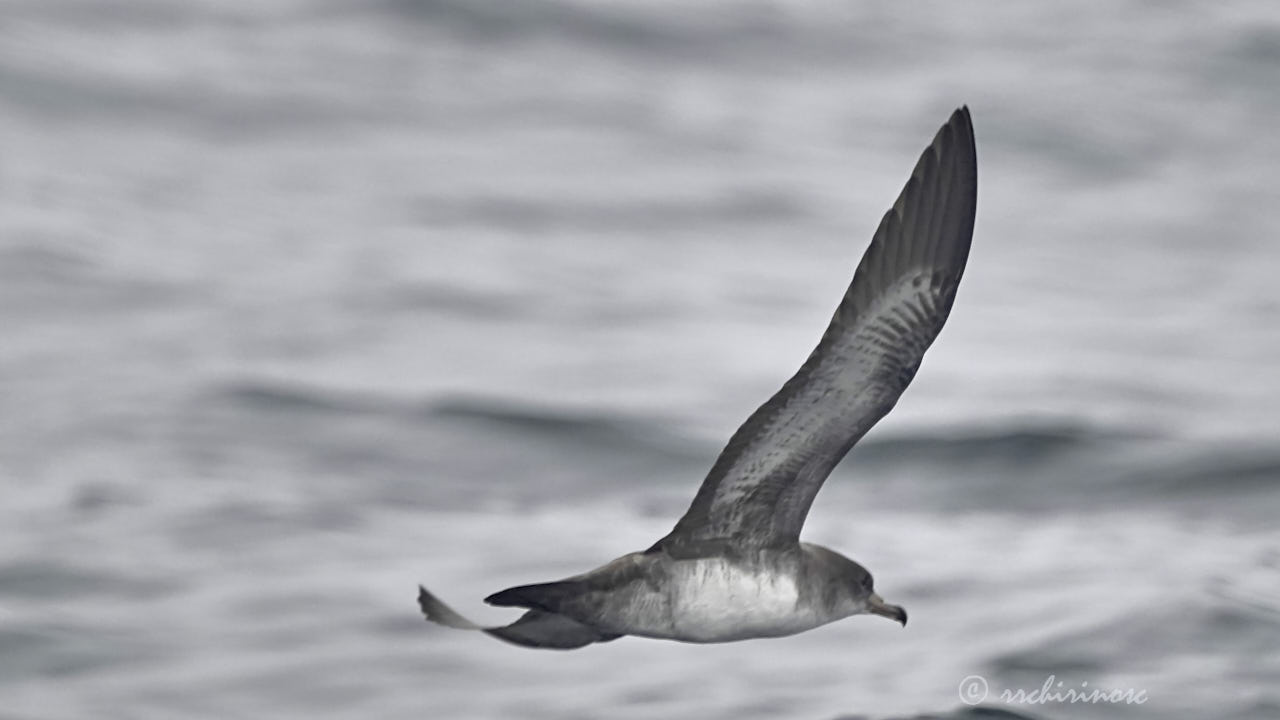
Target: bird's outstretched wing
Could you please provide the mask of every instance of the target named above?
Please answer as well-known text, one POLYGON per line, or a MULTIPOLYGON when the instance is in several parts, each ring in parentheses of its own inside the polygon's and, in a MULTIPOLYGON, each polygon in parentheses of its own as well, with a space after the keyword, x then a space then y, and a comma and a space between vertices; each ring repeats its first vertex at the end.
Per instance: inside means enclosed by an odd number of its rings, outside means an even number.
POLYGON ((825 479, 853 445, 893 407, 914 376, 924 354, 939 333, 950 311, 969 252, 976 207, 976 149, 968 108, 956 110, 921 157, 895 204, 884 216, 823 338, 797 373, 738 429, 718 458, 691 505, 670 534, 653 546, 678 556, 695 556, 729 547, 770 547, 796 542, 810 505, 825 479))

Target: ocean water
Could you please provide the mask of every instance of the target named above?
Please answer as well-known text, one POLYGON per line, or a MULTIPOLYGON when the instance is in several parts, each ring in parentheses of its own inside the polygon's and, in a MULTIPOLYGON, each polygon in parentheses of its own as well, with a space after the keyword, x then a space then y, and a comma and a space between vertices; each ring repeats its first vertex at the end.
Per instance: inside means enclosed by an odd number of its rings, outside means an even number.
POLYGON ((2 0, 0 14, 0 719, 111 718, 1276 718, 1280 713, 1280 253, 1280 10, 1270 2, 908 3, 355 0, 2 0), (805 534, 868 565, 883 596, 910 609, 908 628, 862 616, 787 638, 706 647, 629 638, 568 653, 529 651, 423 623, 414 600, 419 581, 467 615, 496 624, 513 616, 479 601, 499 588, 573 574, 650 543, 669 530, 732 429, 795 370, 819 337, 873 230, 938 125, 961 103, 973 109, 981 164, 975 249, 950 322, 896 410, 859 445, 819 495, 805 534), (1145 703, 1016 702, 1044 685, 1141 691, 1145 703))

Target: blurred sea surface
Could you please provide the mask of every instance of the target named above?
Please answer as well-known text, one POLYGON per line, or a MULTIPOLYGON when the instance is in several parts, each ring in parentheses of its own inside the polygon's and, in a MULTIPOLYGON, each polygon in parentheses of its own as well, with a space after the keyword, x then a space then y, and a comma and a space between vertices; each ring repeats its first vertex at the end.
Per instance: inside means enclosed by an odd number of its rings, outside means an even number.
POLYGON ((1273 2, 890 3, 419 0, 327 1, 0 0, 0 718, 742 718, 811 717, 1272 718, 1280 716, 1280 158, 1280 11, 1273 2), (861 560, 885 597, 910 609, 909 627, 858 617, 791 638, 707 647, 629 639, 570 653, 532 652, 422 623, 413 599, 418 581, 484 623, 512 617, 478 600, 501 587, 573 574, 650 543, 670 529, 730 432, 796 369, 818 339, 875 227, 938 125, 962 102, 973 108, 980 158, 979 216, 969 268, 949 324, 896 410, 857 447, 817 500, 805 536, 861 560), (1039 689, 1050 675, 1071 687, 1144 689, 1144 705, 1001 704, 1000 690, 1039 689), (992 691, 984 706, 966 710, 956 689, 968 675, 983 675, 992 691))

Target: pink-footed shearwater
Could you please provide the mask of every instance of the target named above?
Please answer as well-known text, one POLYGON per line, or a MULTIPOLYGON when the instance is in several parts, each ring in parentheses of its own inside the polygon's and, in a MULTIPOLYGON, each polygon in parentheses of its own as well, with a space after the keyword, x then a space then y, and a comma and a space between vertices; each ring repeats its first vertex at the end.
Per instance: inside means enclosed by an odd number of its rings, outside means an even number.
POLYGON ((831 471, 861 437, 895 406, 948 317, 969 253, 976 208, 976 149, 968 108, 955 111, 920 158, 903 191, 881 221, 821 341, 796 374, 737 430, 714 464, 689 508, 671 532, 645 551, 626 554, 597 569, 559 581, 508 588, 485 599, 491 605, 527 608, 527 613, 508 626, 484 628, 465 619, 420 586, 419 605, 428 620, 454 628, 477 629, 514 644, 531 647, 569 649, 630 635, 705 643, 794 634, 856 614, 873 613, 906 624, 906 610, 885 602, 874 590, 872 576, 863 566, 832 550, 799 540, 799 533, 816 494, 831 471))

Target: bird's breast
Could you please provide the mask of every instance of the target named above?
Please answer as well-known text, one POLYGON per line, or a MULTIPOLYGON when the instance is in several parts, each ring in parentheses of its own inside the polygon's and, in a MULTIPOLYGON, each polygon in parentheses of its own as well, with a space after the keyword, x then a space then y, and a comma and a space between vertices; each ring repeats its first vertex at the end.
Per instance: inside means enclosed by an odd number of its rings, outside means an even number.
POLYGON ((681 639, 697 642, 719 642, 757 637, 769 637, 793 634, 824 623, 801 597, 800 587, 794 573, 775 567, 746 565, 719 558, 675 561, 670 569, 670 604, 675 634, 681 639))

